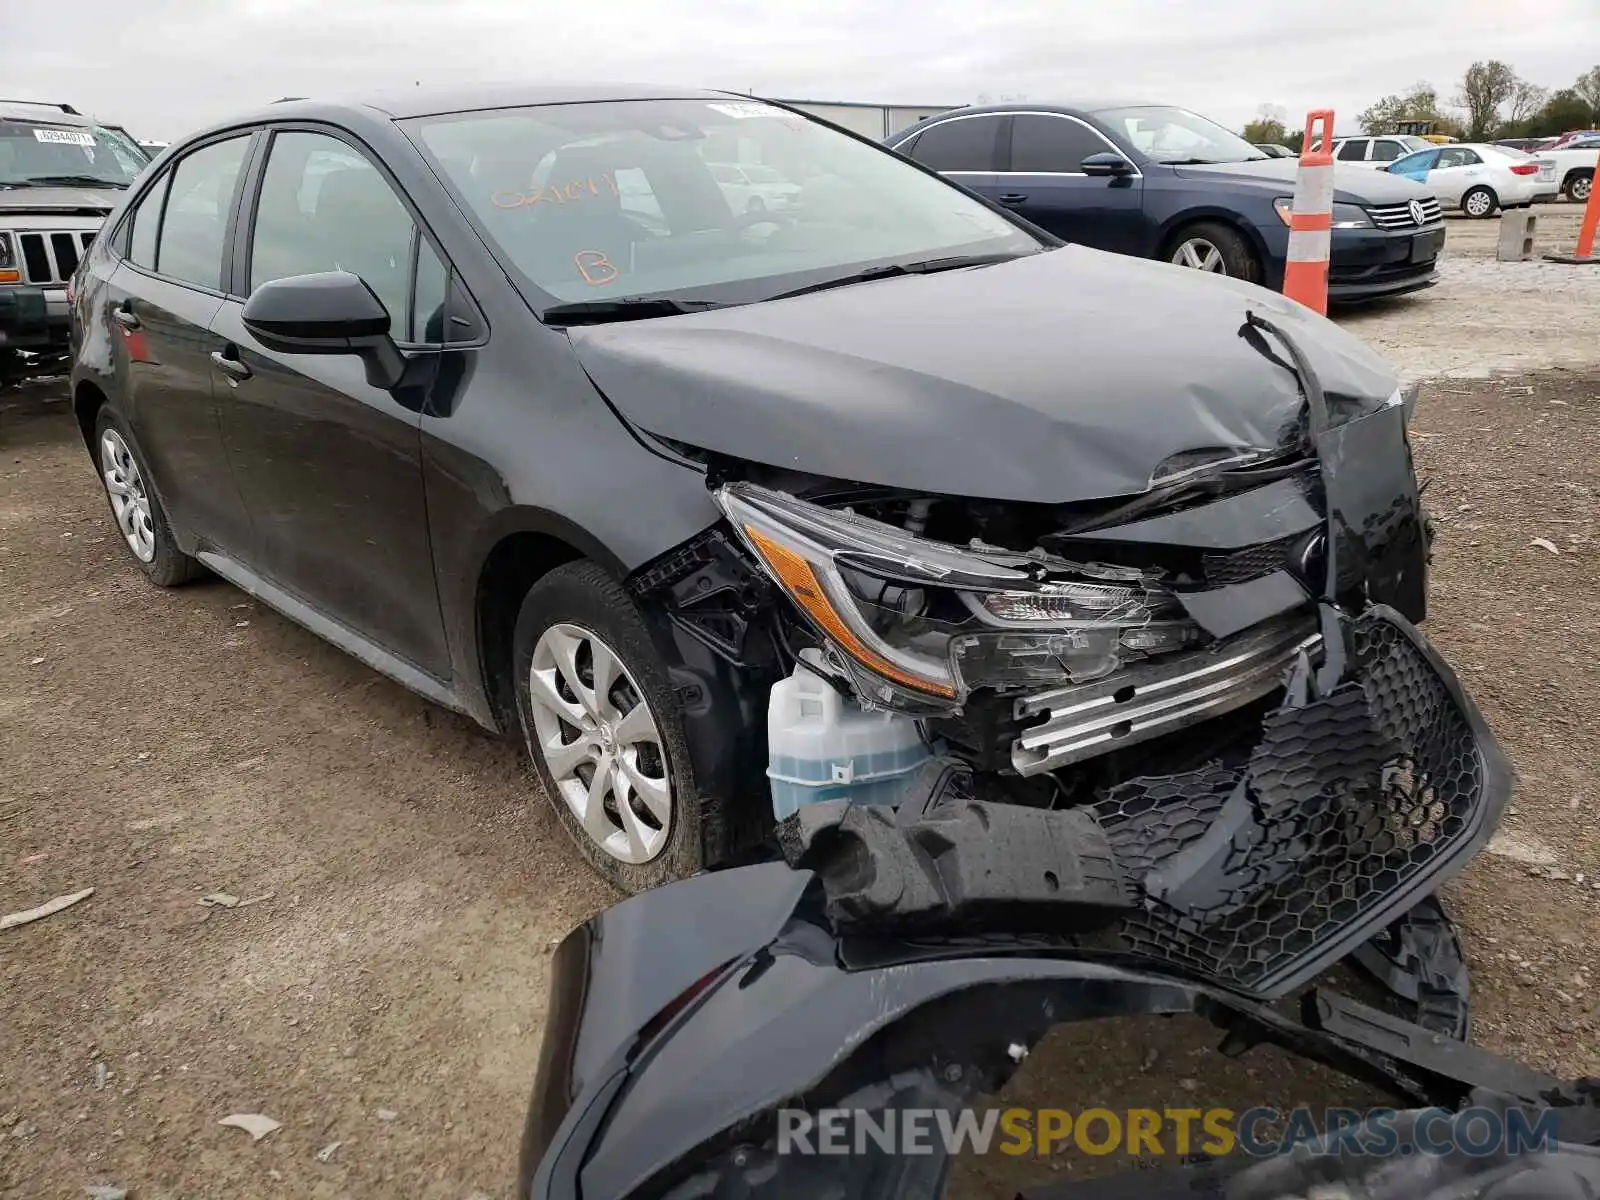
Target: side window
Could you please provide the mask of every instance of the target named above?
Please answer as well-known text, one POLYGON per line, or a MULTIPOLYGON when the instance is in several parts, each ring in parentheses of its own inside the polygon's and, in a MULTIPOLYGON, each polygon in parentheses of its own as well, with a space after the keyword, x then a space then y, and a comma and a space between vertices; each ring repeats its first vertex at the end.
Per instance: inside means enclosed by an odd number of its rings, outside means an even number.
POLYGON ((1343 143, 1337 151, 1336 158, 1342 161, 1362 161, 1366 158, 1367 139, 1353 139, 1343 143))
POLYGON ((252 234, 249 288, 290 276, 340 270, 358 275, 387 308, 396 337, 409 328, 410 251, 415 225, 385 178, 369 160, 341 140, 323 134, 293 131, 277 133, 273 138, 262 181, 252 234))
POLYGON ((248 135, 209 145, 186 156, 174 167, 156 254, 155 271, 173 279, 220 291, 224 238, 238 178, 249 143, 248 135))
POLYGON ((965 171, 984 172, 997 170, 998 133, 1002 126, 1000 117, 987 116, 952 119, 940 122, 926 129, 917 140, 912 155, 916 160, 937 171, 965 171))
POLYGON ((1014 118, 1010 169, 1015 172, 1080 173, 1082 160, 1091 155, 1108 152, 1109 148, 1103 139, 1076 121, 1056 116, 1020 114, 1014 118))
POLYGON ((1371 156, 1372 161, 1392 162, 1401 157, 1406 150, 1400 142, 1390 139, 1380 139, 1374 141, 1371 156))
POLYGON ((412 313, 409 340, 418 344, 440 344, 447 340, 445 309, 449 287, 449 271, 432 248, 427 239, 419 236, 414 287, 411 309, 412 313))
POLYGON ((130 231, 128 247, 128 258, 133 264, 154 271, 156 260, 157 236, 162 207, 173 174, 167 171, 139 202, 130 219, 130 231))
POLYGON ((1403 174, 1424 172, 1432 168, 1439 153, 1431 150, 1412 154, 1396 161, 1392 169, 1396 173, 1403 174))

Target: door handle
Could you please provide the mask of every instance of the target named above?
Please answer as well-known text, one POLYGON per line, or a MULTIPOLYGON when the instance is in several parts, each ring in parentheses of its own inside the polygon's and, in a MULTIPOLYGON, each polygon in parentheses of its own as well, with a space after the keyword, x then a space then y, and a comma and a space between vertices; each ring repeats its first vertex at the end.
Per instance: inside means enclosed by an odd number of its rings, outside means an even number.
POLYGON ((236 348, 229 346, 225 350, 213 351, 210 356, 211 360, 231 382, 247 380, 253 376, 249 367, 238 358, 236 348))
POLYGON ((141 329, 141 321, 131 309, 124 307, 118 307, 113 310, 113 319, 124 329, 131 331, 141 329))
POLYGON ((1018 204, 1026 201, 1028 197, 1026 193, 1003 193, 998 198, 999 202, 1006 204, 1018 204))

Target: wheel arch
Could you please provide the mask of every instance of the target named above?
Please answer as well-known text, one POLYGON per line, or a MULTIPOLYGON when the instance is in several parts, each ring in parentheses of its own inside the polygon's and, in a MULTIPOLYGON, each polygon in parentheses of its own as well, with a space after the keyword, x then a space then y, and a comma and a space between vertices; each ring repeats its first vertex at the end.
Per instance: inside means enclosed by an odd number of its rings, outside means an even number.
POLYGON ((512 638, 521 604, 529 589, 552 570, 575 561, 592 560, 620 582, 626 575, 626 568, 596 537, 567 519, 541 509, 517 508, 503 511, 483 536, 483 547, 470 596, 476 663, 490 714, 502 733, 513 733, 517 728, 514 682, 510 672, 512 638))
POLYGON ((88 380, 81 380, 74 388, 72 398, 74 416, 87 449, 93 454, 94 430, 100 409, 109 403, 109 398, 99 386, 88 380))

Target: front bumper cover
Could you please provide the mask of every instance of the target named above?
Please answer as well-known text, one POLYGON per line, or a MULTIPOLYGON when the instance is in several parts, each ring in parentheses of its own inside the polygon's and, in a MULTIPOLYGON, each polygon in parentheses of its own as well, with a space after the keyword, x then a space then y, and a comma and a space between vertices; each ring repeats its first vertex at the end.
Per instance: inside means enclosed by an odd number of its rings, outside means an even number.
POLYGON ((1136 777, 1104 789, 1079 809, 1043 810, 977 801, 960 769, 947 769, 896 812, 827 804, 809 806, 779 825, 779 842, 791 864, 816 870, 823 880, 831 918, 842 927, 897 930, 983 928, 1069 930, 1085 944, 1150 962, 1257 997, 1281 997, 1344 956, 1469 861, 1497 824, 1513 783, 1509 762, 1459 683, 1415 627, 1393 610, 1377 605, 1355 618, 1341 612, 1331 624, 1343 670, 1334 683, 1316 677, 1304 650, 1291 670, 1282 704, 1265 718, 1260 742, 1242 765, 1215 762, 1184 774, 1136 777))
POLYGON ((65 347, 69 339, 70 318, 64 289, 20 286, 0 286, 0 348, 27 349, 56 346, 65 347))

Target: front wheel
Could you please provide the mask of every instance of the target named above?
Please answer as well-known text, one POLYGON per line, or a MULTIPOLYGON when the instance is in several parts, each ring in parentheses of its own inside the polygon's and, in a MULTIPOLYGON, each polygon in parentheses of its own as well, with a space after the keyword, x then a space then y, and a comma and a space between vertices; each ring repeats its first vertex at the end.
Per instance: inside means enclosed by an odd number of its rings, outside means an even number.
POLYGON ((1172 264, 1200 271, 1224 275, 1257 283, 1261 274, 1259 264, 1250 245, 1237 230, 1218 222, 1202 222, 1182 230, 1169 243, 1165 256, 1172 264))
POLYGON ((559 821, 592 866, 618 889, 632 893, 691 875, 700 867, 699 800, 680 715, 664 663, 636 606, 614 579, 592 561, 558 567, 536 583, 523 601, 512 644, 519 717, 529 756, 559 821))
POLYGON ((1591 192, 1593 180, 1593 172, 1572 171, 1567 177, 1563 185, 1563 189, 1569 200, 1578 203, 1587 203, 1591 192))
POLYGON ((1461 209, 1468 217, 1479 219, 1488 218, 1494 214, 1498 206, 1498 200, 1494 192, 1486 187, 1475 187, 1466 192, 1462 200, 1461 209))

